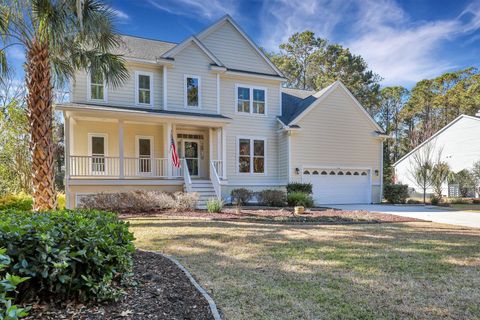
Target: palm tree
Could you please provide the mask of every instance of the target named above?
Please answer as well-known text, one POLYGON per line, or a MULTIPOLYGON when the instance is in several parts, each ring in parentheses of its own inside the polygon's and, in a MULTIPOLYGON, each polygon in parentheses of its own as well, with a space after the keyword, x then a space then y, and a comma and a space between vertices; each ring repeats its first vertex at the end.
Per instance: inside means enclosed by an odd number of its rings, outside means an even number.
POLYGON ((123 57, 110 53, 121 43, 113 24, 114 13, 108 6, 97 0, 0 0, 0 72, 8 72, 8 68, 6 51, 9 47, 18 45, 23 47, 26 53, 26 61, 25 66, 28 116, 30 125, 33 187, 34 210, 48 210, 57 207, 54 186, 54 147, 52 133, 52 118, 53 86, 62 86, 74 76, 74 72, 81 69, 102 75, 111 86, 118 86, 129 77, 123 57))

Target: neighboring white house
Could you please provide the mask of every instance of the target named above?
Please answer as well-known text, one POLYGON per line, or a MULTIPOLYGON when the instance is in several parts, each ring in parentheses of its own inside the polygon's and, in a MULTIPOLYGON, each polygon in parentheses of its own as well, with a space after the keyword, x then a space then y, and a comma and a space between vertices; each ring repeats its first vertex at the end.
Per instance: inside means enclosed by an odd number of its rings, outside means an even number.
MULTIPOLYGON (((448 163, 451 171, 456 172, 466 169, 471 169, 474 162, 480 161, 480 112, 477 117, 462 115, 458 117, 410 152, 394 164, 395 172, 395 182, 408 185, 416 191, 421 193, 421 188, 417 185, 412 177, 414 158, 415 153, 425 152, 425 148, 432 148, 431 153, 436 161, 439 155, 441 161, 448 163)), ((454 185, 449 186, 446 182, 443 191, 443 195, 448 196, 459 196, 458 186, 454 185)), ((433 193, 432 188, 428 188, 427 193, 433 193)))
POLYGON ((382 153, 382 142, 385 136, 380 128, 342 83, 337 82, 318 92, 282 88, 286 80, 282 74, 252 41, 231 17, 227 15, 206 29, 178 44, 129 36, 122 36, 124 44, 118 53, 124 55, 131 75, 129 80, 119 88, 109 88, 104 80, 79 71, 71 83, 71 102, 56 107, 64 112, 65 122, 66 181, 67 205, 74 208, 83 195, 101 192, 114 192, 139 189, 197 192, 201 194, 201 205, 209 197, 228 197, 232 189, 243 187, 255 190, 271 188, 284 188, 288 182, 297 181, 310 182, 314 184, 314 197, 317 204, 340 203, 368 203, 381 201, 382 153), (175 141, 182 165, 178 168, 172 163, 171 141, 175 141))

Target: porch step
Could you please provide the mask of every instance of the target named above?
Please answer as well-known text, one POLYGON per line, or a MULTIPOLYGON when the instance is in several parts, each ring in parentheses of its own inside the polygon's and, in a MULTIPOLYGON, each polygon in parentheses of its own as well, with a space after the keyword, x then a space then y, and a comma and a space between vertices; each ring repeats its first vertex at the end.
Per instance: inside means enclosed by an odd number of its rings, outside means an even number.
POLYGON ((199 194, 199 197, 197 205, 197 209, 206 209, 206 203, 209 199, 214 198, 216 198, 216 194, 213 185, 210 180, 192 180, 192 192, 195 192, 199 194))

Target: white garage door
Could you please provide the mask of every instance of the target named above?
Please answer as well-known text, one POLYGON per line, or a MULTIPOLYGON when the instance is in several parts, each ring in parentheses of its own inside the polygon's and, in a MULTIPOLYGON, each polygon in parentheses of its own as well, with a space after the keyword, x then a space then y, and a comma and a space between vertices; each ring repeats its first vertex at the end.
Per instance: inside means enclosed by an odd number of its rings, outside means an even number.
POLYGON ((318 169, 314 168, 312 169, 304 169, 303 176, 303 182, 313 184, 313 197, 316 205, 327 204, 349 204, 371 203, 370 195, 371 189, 369 171, 360 169, 318 169))

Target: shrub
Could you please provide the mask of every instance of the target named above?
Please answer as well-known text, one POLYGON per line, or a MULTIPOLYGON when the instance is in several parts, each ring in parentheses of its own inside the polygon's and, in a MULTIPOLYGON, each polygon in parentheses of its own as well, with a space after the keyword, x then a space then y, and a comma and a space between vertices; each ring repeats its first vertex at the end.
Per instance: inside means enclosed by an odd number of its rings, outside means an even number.
POLYGON ((312 190, 313 187, 311 183, 290 183, 286 185, 287 193, 302 192, 302 193, 311 194, 313 193, 312 190))
POLYGON ((57 208, 58 210, 62 210, 66 208, 66 198, 65 193, 57 193, 57 208))
MULTIPOLYGON (((20 308, 16 305, 12 303, 13 298, 7 295, 11 292, 14 292, 19 284, 29 279, 28 277, 21 277, 7 273, 4 275, 0 276, 0 319, 6 319, 13 320, 18 319, 27 315, 28 308, 20 308)), ((7 249, 0 248, 0 274, 3 274, 5 269, 11 264, 11 260, 9 256, 5 254, 7 249)))
POLYGON ((213 213, 220 213, 222 210, 224 204, 223 201, 217 198, 212 198, 208 200, 207 200, 206 204, 207 210, 208 212, 213 213))
POLYGON ((475 204, 480 204, 480 199, 472 199, 472 203, 475 204))
POLYGON ((279 207, 285 206, 286 202, 286 195, 284 191, 278 190, 264 190, 258 193, 258 198, 259 202, 263 204, 268 206, 279 207))
POLYGON ((177 192, 173 194, 158 191, 136 190, 138 191, 133 191, 118 193, 99 193, 83 197, 77 207, 88 209, 95 209, 119 212, 126 211, 145 211, 171 209, 181 211, 193 209, 195 208, 198 200, 198 194, 194 193, 189 193, 177 192))
POLYGON ((388 202, 393 204, 400 203, 405 203, 407 198, 408 198, 408 185, 395 184, 393 185, 385 185, 384 188, 384 197, 388 202))
POLYGON ((32 210, 33 204, 33 200, 31 196, 25 193, 19 193, 17 194, 8 194, 2 197, 0 197, 0 210, 5 210, 10 209, 21 210, 25 211, 26 210, 32 210))
POLYGON ((468 199, 460 198, 462 197, 458 197, 456 198, 451 198, 447 201, 451 204, 470 204, 470 201, 468 199))
POLYGON ((430 200, 431 204, 431 205, 435 205, 435 206, 439 205, 439 204, 441 200, 441 198, 434 196, 432 196, 430 200))
POLYGON ((308 194, 301 192, 292 192, 294 193, 289 193, 287 196, 287 202, 289 206, 303 206, 309 208, 309 207, 313 207, 314 203, 313 198, 308 194))
POLYGON ((408 204, 419 204, 423 203, 422 201, 414 199, 409 199, 405 202, 408 204))
POLYGON ((128 230, 128 224, 119 220, 114 213, 80 210, 71 211, 67 210, 35 213, 30 211, 11 211, 0 212, 0 247, 5 247, 12 262, 6 269, 8 273, 30 278, 27 282, 21 283, 17 289, 22 299, 38 299, 42 301, 52 301, 73 299, 86 300, 107 300, 117 298, 121 291, 121 284, 128 280, 132 268, 133 236, 128 230))
POLYGON ((239 188, 237 189, 233 189, 231 192, 232 202, 237 205, 244 205, 250 201, 253 196, 253 192, 247 189, 243 188, 239 188))

